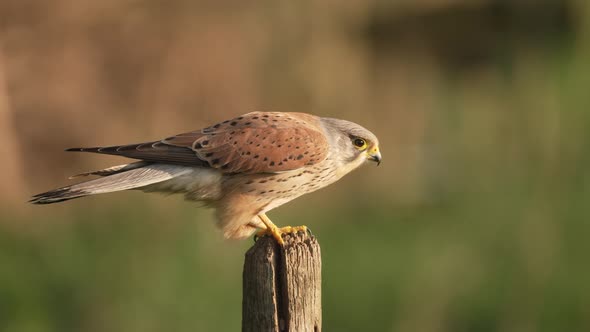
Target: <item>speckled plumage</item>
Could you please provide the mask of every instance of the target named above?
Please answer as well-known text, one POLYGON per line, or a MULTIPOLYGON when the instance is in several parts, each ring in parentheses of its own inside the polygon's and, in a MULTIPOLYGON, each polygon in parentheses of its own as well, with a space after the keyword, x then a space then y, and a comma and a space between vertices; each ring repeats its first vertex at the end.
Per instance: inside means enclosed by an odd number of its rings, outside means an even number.
POLYGON ((62 188, 34 196, 32 202, 38 204, 52 203, 93 194, 130 189, 138 189, 148 192, 160 192, 183 193, 187 199, 204 202, 217 210, 218 223, 226 238, 243 238, 249 236, 258 228, 265 229, 266 225, 258 217, 271 210, 302 195, 329 185, 368 160, 380 161, 377 138, 371 132, 356 124, 343 120, 319 117, 305 113, 253 112, 195 131, 181 134, 158 141, 138 144, 107 147, 69 149, 69 151, 91 152, 118 155, 141 160, 134 163, 117 166, 94 172, 84 173, 78 176, 97 175, 101 178, 62 188))

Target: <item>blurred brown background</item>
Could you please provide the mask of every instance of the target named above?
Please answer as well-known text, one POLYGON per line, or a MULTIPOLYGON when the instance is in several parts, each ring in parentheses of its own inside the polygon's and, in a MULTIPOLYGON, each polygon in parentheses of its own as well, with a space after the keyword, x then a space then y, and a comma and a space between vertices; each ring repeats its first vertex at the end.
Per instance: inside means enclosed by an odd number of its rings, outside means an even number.
POLYGON ((555 57, 555 47, 582 38, 572 33, 581 27, 582 4, 553 1, 436 1, 359 1, 347 3, 314 2, 246 4, 240 1, 51 1, 2 1, 1 46, 2 130, 9 172, 2 172, 3 196, 21 202, 23 195, 55 185, 56 178, 82 169, 109 165, 108 159, 61 153, 65 147, 104 145, 144 141, 202 127, 218 120, 253 110, 299 111, 350 119, 374 130, 383 142, 391 178, 403 177, 397 181, 409 181, 420 173, 415 168, 437 167, 420 158, 436 158, 421 150, 432 144, 432 123, 441 121, 441 109, 455 106, 442 95, 449 89, 459 89, 460 100, 479 123, 488 116, 512 118, 514 112, 535 112, 541 126, 556 126, 554 116, 542 107, 519 105, 507 99, 514 88, 535 90, 523 98, 534 99, 553 87, 543 82, 545 63, 555 57))
POLYGON ((278 224, 307 223, 319 237, 324 249, 324 330, 337 331, 581 331, 590 329, 590 269, 586 263, 588 224, 589 145, 590 5, 587 1, 544 0, 296 1, 286 2, 118 0, 78 1, 1 0, 0 4, 0 130, 2 165, 0 176, 0 257, 6 263, 0 274, 0 331, 151 331, 238 330, 239 322, 241 256, 250 243, 228 244, 219 239, 208 212, 176 199, 126 192, 37 208, 24 203, 31 194, 66 184, 68 175, 125 162, 115 157, 61 152, 66 148, 148 141, 192 130, 253 110, 297 111, 346 119, 365 125, 380 138, 384 162, 379 168, 366 166, 331 187, 299 200, 272 214, 278 224))

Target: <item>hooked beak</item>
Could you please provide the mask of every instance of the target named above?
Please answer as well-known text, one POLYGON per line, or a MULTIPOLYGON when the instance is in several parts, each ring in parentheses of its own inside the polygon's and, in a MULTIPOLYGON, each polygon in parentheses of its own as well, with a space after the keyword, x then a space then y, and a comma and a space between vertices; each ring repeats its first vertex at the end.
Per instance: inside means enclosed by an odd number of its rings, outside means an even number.
POLYGON ((378 148, 379 147, 374 147, 369 151, 367 152, 368 160, 373 161, 377 163, 377 165, 380 165, 382 158, 382 157, 378 148))

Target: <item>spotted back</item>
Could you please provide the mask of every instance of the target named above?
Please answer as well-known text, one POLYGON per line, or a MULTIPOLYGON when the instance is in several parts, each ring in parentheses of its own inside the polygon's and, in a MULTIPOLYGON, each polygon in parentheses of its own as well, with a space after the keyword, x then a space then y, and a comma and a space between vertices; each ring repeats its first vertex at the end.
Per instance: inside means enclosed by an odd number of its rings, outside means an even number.
POLYGON ((226 173, 252 173, 279 172, 297 169, 309 165, 313 165, 325 159, 328 153, 328 143, 319 125, 317 117, 302 113, 258 112, 253 112, 232 119, 221 122, 201 130, 182 134, 165 139, 161 143, 181 147, 190 147, 200 159, 208 162, 211 167, 217 168, 226 173))

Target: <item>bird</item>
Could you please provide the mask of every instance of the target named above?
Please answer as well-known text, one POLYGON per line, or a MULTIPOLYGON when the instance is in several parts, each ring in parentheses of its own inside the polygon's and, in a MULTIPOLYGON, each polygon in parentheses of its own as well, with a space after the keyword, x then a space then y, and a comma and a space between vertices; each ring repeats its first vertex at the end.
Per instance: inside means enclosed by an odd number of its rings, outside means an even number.
POLYGON ((284 245, 283 234, 307 230, 306 226, 278 228, 267 216, 267 212, 299 197, 330 185, 368 161, 380 164, 382 159, 377 138, 372 132, 357 124, 349 121, 304 113, 286 112, 251 112, 215 124, 200 130, 183 133, 160 140, 136 144, 82 148, 70 148, 65 151, 86 152, 122 156, 136 161, 99 170, 75 175, 70 178, 94 176, 98 178, 52 190, 32 196, 30 202, 34 204, 51 204, 91 195, 135 189, 147 192, 177 193, 183 194, 187 200, 200 202, 215 209, 216 222, 226 239, 245 239, 253 234, 273 236, 279 244, 284 245))

